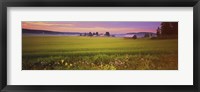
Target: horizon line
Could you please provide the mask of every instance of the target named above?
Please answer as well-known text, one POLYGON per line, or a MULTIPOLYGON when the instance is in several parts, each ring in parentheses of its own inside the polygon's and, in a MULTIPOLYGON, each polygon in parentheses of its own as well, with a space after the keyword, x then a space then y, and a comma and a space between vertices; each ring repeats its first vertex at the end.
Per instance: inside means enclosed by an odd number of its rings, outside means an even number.
MULTIPOLYGON (((90 33, 88 32, 94 33, 98 32, 100 35, 101 33, 100 31, 100 34, 98 31, 94 32, 90 31, 86 32, 72 32, 74 31, 63 32, 54 30, 50 30, 36 29, 32 29, 22 28, 22 30, 33 30, 37 31, 35 30, 40 31, 47 31, 51 32, 64 33, 90 33)), ((139 33, 143 32, 150 33, 157 33, 155 32, 150 32, 142 31, 140 32, 135 32, 121 33, 113 33, 116 34, 122 34, 135 33, 139 33)), ((112 33, 108 31, 108 32, 112 34, 112 33)), ((23 34, 23 31, 22 32, 23 34)))

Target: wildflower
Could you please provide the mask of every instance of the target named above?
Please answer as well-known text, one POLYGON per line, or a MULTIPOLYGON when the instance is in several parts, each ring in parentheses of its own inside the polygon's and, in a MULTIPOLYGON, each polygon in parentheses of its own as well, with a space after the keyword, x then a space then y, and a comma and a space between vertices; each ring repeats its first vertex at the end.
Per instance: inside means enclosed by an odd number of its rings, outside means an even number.
POLYGON ((66 62, 65 65, 66 66, 69 64, 66 62))
POLYGON ((65 60, 61 60, 61 63, 65 62, 63 61, 65 60))

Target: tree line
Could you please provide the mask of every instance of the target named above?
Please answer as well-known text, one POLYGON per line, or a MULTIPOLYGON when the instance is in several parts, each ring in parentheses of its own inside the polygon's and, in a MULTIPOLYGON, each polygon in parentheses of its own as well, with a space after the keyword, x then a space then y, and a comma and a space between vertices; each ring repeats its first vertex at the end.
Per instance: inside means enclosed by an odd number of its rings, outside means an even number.
MULTIPOLYGON (((92 32, 94 33, 90 32, 88 33, 84 33, 82 34, 81 32, 80 36, 99 36, 101 35, 97 32, 92 32)), ((105 32, 104 36, 109 36, 107 37, 111 36, 109 32, 105 32)))
POLYGON ((157 28, 157 33, 156 33, 158 38, 178 38, 178 22, 162 22, 160 27, 157 28))

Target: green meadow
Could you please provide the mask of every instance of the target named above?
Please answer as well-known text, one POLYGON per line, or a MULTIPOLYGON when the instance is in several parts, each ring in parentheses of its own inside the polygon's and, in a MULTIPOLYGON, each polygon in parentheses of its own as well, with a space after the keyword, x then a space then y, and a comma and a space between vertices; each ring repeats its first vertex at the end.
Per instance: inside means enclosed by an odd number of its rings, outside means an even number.
POLYGON ((178 70, 178 39, 141 39, 129 39, 113 37, 88 37, 74 36, 76 37, 68 36, 22 36, 22 69, 25 70, 178 70))

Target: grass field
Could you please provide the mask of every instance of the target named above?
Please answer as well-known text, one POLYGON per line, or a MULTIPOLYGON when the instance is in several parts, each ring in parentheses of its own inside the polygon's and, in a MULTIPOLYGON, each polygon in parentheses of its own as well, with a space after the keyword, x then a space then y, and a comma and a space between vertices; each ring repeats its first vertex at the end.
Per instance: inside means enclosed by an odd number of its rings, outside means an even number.
POLYGON ((130 39, 111 37, 81 37, 59 36, 23 36, 22 43, 22 69, 25 70, 178 70, 178 40, 176 39, 159 40, 145 39, 130 39))

